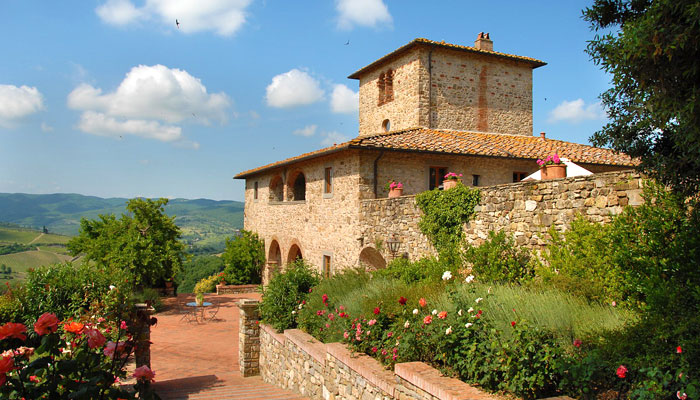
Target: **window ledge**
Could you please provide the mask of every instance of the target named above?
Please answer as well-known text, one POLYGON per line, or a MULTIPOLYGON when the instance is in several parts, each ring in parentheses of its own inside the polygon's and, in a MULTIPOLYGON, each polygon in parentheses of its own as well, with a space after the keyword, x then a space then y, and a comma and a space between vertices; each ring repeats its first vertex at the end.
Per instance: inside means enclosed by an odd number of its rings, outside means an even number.
POLYGON ((300 204, 304 204, 307 202, 304 200, 297 200, 293 201, 269 201, 268 205, 289 205, 300 204))

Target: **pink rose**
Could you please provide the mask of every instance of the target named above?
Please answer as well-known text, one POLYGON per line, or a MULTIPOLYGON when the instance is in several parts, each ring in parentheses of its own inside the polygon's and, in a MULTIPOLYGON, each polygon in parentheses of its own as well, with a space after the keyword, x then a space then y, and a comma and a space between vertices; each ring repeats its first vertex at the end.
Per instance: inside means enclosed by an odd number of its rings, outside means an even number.
POLYGON ((137 368, 136 368, 132 376, 138 379, 138 380, 153 381, 153 380, 155 376, 155 372, 151 370, 145 365, 142 366, 137 368))
POLYGON ((375 325, 377 321, 374 319, 368 321, 368 325, 371 326, 375 325))
POLYGON ((88 338, 88 346, 92 349, 103 346, 105 344, 106 340, 105 336, 97 329, 90 329, 86 331, 86 335, 88 338))
POLYGON ((620 365, 617 369, 616 372, 616 374, 619 378, 624 379, 626 376, 626 372, 627 374, 628 370, 624 365, 620 365))

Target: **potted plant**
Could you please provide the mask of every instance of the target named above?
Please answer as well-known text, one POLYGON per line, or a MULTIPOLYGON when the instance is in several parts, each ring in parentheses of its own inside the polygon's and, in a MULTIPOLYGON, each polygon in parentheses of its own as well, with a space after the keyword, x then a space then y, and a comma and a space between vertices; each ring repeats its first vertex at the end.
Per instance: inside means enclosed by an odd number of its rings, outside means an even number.
POLYGON ((397 182, 393 180, 391 180, 385 185, 385 189, 389 191, 388 197, 393 198, 402 196, 403 190, 403 185, 401 182, 397 182))
POLYGON ((197 307, 198 306, 202 306, 204 301, 204 294, 200 292, 201 293, 196 293, 195 299, 197 307))
POLYGON ((172 278, 166 278, 165 282, 165 286, 168 290, 169 289, 173 287, 173 283, 172 278))
POLYGON ((457 174, 452 172, 448 172, 444 177, 443 185, 443 189, 446 190, 456 187, 459 182, 461 182, 460 179, 463 175, 461 174, 457 174))
POLYGON ((548 156, 545 160, 539 159, 538 158, 537 163, 540 167, 541 176, 541 180, 564 178, 566 177, 566 166, 561 160, 557 153, 548 156))

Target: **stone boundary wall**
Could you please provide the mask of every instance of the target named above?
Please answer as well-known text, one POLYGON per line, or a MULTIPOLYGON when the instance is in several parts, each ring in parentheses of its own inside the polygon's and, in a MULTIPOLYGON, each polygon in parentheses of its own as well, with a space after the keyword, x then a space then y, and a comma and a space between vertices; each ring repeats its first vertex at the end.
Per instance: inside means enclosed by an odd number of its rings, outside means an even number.
POLYGON ((424 363, 418 362, 396 364, 395 371, 386 370, 378 361, 366 355, 353 353, 340 343, 323 344, 301 330, 287 330, 283 333, 278 333, 268 325, 260 324, 260 373, 264 381, 285 389, 291 390, 313 399, 334 400, 348 399, 455 400, 495 400, 499 398, 479 390, 459 380, 442 376, 438 371, 424 363))
MULTIPOLYGON (((533 249, 540 249, 546 242, 548 230, 552 227, 559 231, 566 231, 578 214, 591 221, 603 223, 609 222, 612 216, 620 213, 626 205, 637 206, 642 204, 642 177, 634 171, 627 170, 545 181, 531 181, 485 187, 481 187, 481 203, 476 207, 474 219, 464 227, 467 241, 476 245, 481 244, 490 231, 505 231, 513 236, 517 244, 533 249)), ((395 234, 401 243, 397 256, 406 254, 412 260, 436 253, 418 227, 421 214, 413 195, 389 199, 361 200, 361 240, 367 244, 380 243, 395 234)), ((379 249, 386 260, 393 258, 386 247, 379 249)))
POLYGON ((236 294, 251 293, 257 293, 260 285, 254 284, 251 285, 216 285, 216 291, 217 295, 226 294, 236 294))

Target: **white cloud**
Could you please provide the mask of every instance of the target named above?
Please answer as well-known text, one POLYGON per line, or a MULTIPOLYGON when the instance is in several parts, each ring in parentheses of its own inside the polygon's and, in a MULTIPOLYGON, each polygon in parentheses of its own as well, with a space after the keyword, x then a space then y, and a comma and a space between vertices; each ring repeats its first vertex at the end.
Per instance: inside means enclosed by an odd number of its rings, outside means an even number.
POLYGON ((95 11, 100 18, 105 22, 112 25, 121 26, 131 23, 146 17, 146 13, 142 9, 138 9, 128 0, 108 0, 107 2, 97 7, 95 11))
POLYGON ((354 25, 374 27, 381 23, 389 25, 392 23, 392 18, 386 5, 382 0, 336 0, 336 8, 338 12, 338 27, 341 29, 352 29, 354 25))
POLYGON ((287 108, 311 104, 322 99, 324 95, 324 91, 320 87, 319 81, 318 81, 305 72, 297 69, 293 69, 289 71, 273 77, 272 82, 266 87, 266 99, 269 106, 280 108, 287 108))
POLYGON ((131 0, 109 0, 96 8, 96 13, 104 22, 114 25, 124 25, 140 21, 148 21, 155 20, 173 29, 177 29, 175 22, 176 18, 180 23, 179 31, 186 33, 193 33, 203 31, 212 31, 222 36, 230 36, 240 29, 245 22, 247 16, 246 9, 253 0, 147 0, 142 7, 136 7, 131 0))
POLYGON ((44 132, 51 132, 55 129, 53 127, 48 124, 44 122, 42 122, 40 126, 41 130, 44 132))
POLYGON ((313 136, 315 134, 317 127, 317 125, 313 124, 315 125, 310 125, 306 126, 303 128, 293 131, 293 134, 296 135, 307 137, 313 136))
POLYGON ((0 126, 8 127, 12 127, 23 118, 40 111, 44 109, 43 96, 36 87, 6 85, 0 84, 0 126))
POLYGON ((572 123, 579 123, 586 120, 600 120, 606 118, 606 114, 600 102, 598 102, 586 105, 583 99, 580 98, 572 101, 564 101, 552 110, 549 115, 548 122, 552 123, 562 121, 566 121, 572 123))
POLYGON ((345 142, 350 138, 343 134, 336 131, 332 131, 330 132, 325 132, 321 135, 325 138, 320 143, 324 146, 329 146, 345 142))
POLYGON ((357 113, 359 108, 359 92, 355 92, 343 84, 335 84, 331 96, 331 110, 335 113, 357 113))
POLYGON ((103 94, 102 89, 86 84, 78 85, 68 96, 68 107, 84 111, 77 127, 84 132, 102 136, 116 137, 127 134, 168 142, 184 141, 181 126, 172 125, 186 120, 202 124, 209 125, 211 121, 226 122, 230 100, 226 94, 220 93, 209 94, 200 79, 193 77, 184 70, 170 69, 162 65, 148 66, 139 65, 131 69, 114 92, 103 94))

